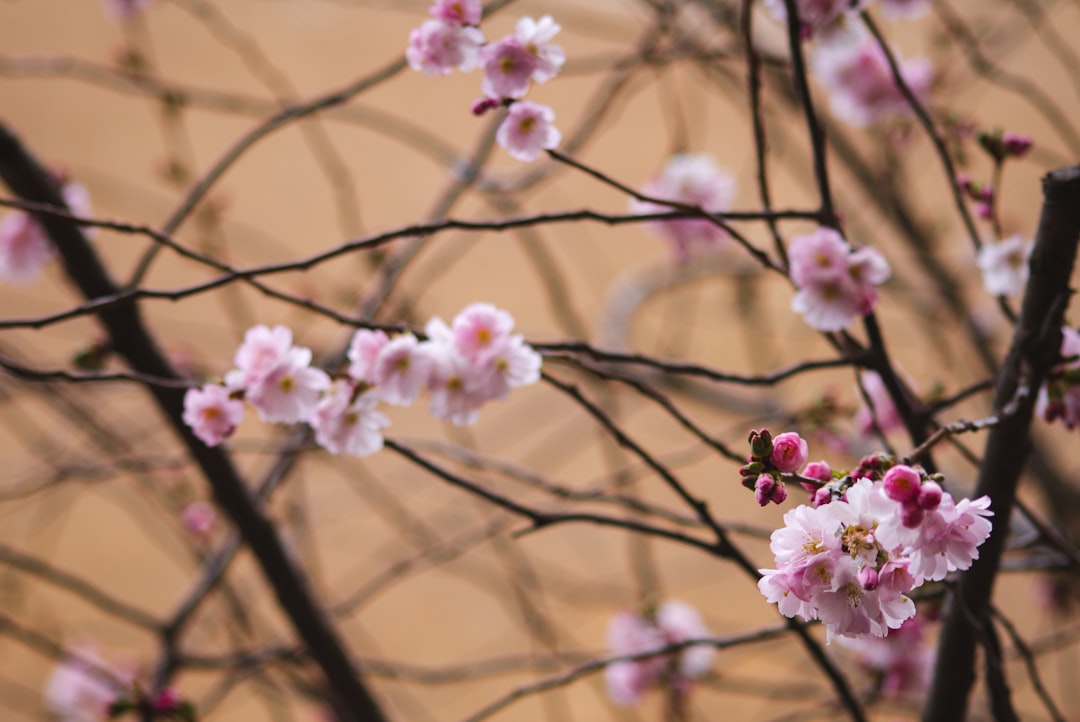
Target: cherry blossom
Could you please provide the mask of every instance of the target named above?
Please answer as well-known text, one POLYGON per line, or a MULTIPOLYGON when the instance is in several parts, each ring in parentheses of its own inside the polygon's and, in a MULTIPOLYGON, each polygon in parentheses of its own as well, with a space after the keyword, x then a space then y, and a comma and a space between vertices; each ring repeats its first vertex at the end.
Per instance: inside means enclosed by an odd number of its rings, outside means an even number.
POLYGON ((789 248, 790 275, 798 290, 792 301, 792 309, 802 314, 809 325, 821 331, 838 331, 847 327, 856 317, 863 316, 872 311, 877 299, 876 286, 885 281, 891 273, 888 264, 880 253, 869 247, 851 251, 842 236, 833 229, 822 227, 811 233, 793 238, 789 248))
POLYGON ((406 57, 410 67, 427 75, 446 75, 456 69, 466 72, 478 67, 480 63, 481 48, 485 41, 483 34, 478 28, 439 18, 425 20, 418 28, 413 29, 410 34, 406 57))
MULTIPOLYGON (((822 45, 812 54, 811 63, 815 77, 830 93, 830 109, 834 115, 856 126, 863 127, 877 124, 890 119, 910 116, 912 111, 907 100, 895 81, 885 53, 873 37, 866 36, 857 41, 822 45)), ((894 51, 904 82, 920 102, 925 101, 933 76, 933 68, 929 61, 922 58, 904 61, 894 51)))
POLYGON ((1026 284, 1029 272, 1028 264, 1033 247, 1033 243, 1025 241, 1021 235, 1017 234, 996 243, 984 243, 978 252, 977 263, 982 275, 984 285, 990 294, 1010 296, 1020 291, 1026 284))
POLYGON ((384 443, 381 430, 389 425, 389 419, 374 409, 379 399, 378 394, 370 391, 356 394, 352 384, 346 381, 335 381, 328 390, 308 420, 315 432, 316 442, 332 454, 346 454, 359 457, 367 456, 381 449, 384 443))
POLYGON ((430 376, 433 361, 412 333, 399 335, 388 341, 381 349, 375 360, 373 371, 373 380, 379 399, 390 404, 404 406, 412 404, 426 385, 430 376))
POLYGON ((378 330, 359 329, 353 334, 347 353, 350 364, 348 372, 352 378, 373 385, 377 383, 376 379, 375 368, 380 352, 389 343, 389 339, 385 332, 378 330))
POLYGON ((43 227, 28 213, 18 210, 7 213, 0 221, 0 280, 18 284, 29 284, 35 282, 40 276, 45 266, 56 254, 55 248, 49 239, 43 227))
POLYGON ((513 104, 509 109, 506 117, 496 132, 496 141, 514 158, 528 162, 536 159, 544 149, 556 148, 561 140, 561 132, 553 125, 554 113, 549 107, 528 101, 520 101, 513 104))
POLYGON ((108 707, 119 695, 120 689, 130 683, 133 677, 129 672, 116 669, 101 657, 95 645, 86 639, 70 644, 65 651, 65 657, 53 671, 48 680, 44 691, 45 705, 58 722, 101 722, 105 719, 108 707))
POLYGON ((287 355, 292 346, 292 331, 286 327, 279 325, 272 328, 262 325, 257 325, 246 331, 244 341, 234 355, 234 363, 237 368, 226 375, 226 385, 234 389, 242 389, 259 382, 272 370, 285 361, 287 355))
POLYGON ((208 446, 216 446, 233 433, 242 420, 244 413, 244 406, 241 401, 231 398, 231 391, 223 386, 209 383, 200 389, 192 388, 185 393, 183 419, 195 435, 208 446))
MULTIPOLYGON (((604 669, 609 697, 617 704, 628 707, 637 704, 649 689, 663 682, 672 685, 675 690, 685 693, 690 682, 708 671, 715 656, 715 648, 703 645, 692 645, 673 655, 659 655, 636 660, 611 663, 604 669)), ((711 636, 696 610, 689 605, 678 601, 668 601, 659 607, 651 618, 634 612, 621 612, 610 620, 608 630, 608 644, 613 656, 637 655, 660 649, 671 644, 711 636)))
POLYGON ((565 62, 566 56, 563 49, 550 43, 551 39, 561 30, 561 26, 550 16, 546 15, 537 20, 527 17, 520 18, 515 27, 514 39, 528 52, 535 57, 536 61, 531 76, 532 81, 542 85, 557 74, 565 62))
POLYGON ((529 89, 531 80, 539 65, 539 58, 525 47, 513 36, 508 36, 496 42, 485 46, 480 51, 480 58, 484 71, 481 85, 484 96, 502 99, 517 99, 525 95, 529 89))
POLYGON ((461 24, 477 26, 481 21, 483 10, 481 0, 436 0, 429 9, 429 14, 433 17, 461 24))
MULTIPOLYGON (((642 193, 651 197, 697 207, 711 213, 722 213, 730 209, 736 193, 735 179, 726 171, 721 170, 707 154, 686 154, 673 155, 658 175, 643 186, 642 193)), ((685 262, 698 253, 722 248, 729 235, 724 229, 708 219, 689 218, 651 222, 648 227, 670 243, 677 260, 685 262)), ((635 200, 630 204, 634 213, 658 213, 672 210, 669 206, 635 200)))
POLYGON ((320 369, 311 367, 312 353, 308 348, 294 346, 289 350, 284 359, 258 381, 247 388, 246 398, 254 407, 262 420, 271 422, 290 423, 306 421, 314 411, 319 401, 320 393, 330 386, 330 380, 326 373, 320 369))
POLYGON ((860 667, 880 675, 880 688, 884 698, 893 699, 918 696, 927 688, 931 676, 935 654, 933 647, 928 644, 926 625, 919 616, 910 618, 883 638, 867 637, 842 637, 837 640, 841 645, 855 653, 860 667))

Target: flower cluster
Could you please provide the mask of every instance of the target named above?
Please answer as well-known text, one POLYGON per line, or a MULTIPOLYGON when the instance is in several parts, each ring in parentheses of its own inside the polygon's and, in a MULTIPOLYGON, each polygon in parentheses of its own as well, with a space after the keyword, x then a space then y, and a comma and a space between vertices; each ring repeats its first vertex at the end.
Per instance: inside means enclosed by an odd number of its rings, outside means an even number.
MULTIPOLYGON (((892 119, 909 117, 912 113, 910 105, 895 80, 885 52, 873 37, 865 36, 853 41, 832 43, 818 47, 812 57, 812 66, 816 79, 829 91, 831 111, 834 115, 858 127, 876 125, 892 119)), ((896 57, 901 76, 916 99, 923 103, 928 94, 933 76, 933 67, 927 59, 921 58, 903 61, 896 57)))
MULTIPOLYGON (((715 655, 714 647, 697 645, 687 647, 674 654, 653 656, 641 659, 616 662, 608 665, 605 670, 606 683, 609 696, 617 705, 629 707, 637 704, 649 688, 665 683, 684 695, 688 691, 690 683, 708 670, 715 655)), ((614 657, 644 654, 661 649, 669 645, 710 636, 697 611, 687 604, 676 601, 668 601, 659 607, 654 614, 644 615, 634 612, 621 612, 611 619, 608 629, 608 645, 614 657)))
POLYGON ((1080 332, 1065 326, 1062 330, 1062 343, 1060 349, 1061 363, 1051 369, 1047 379, 1041 387, 1037 400, 1036 412, 1049 423, 1059 419, 1070 430, 1080 427, 1080 332))
MULTIPOLYGON (((763 595, 786 616, 824 622, 829 640, 837 636, 885 636, 915 615, 915 607, 908 594, 925 582, 942 580, 949 572, 967 569, 978 556, 978 548, 991 534, 989 497, 957 501, 920 468, 895 463, 881 455, 865 458, 858 468, 842 478, 824 482, 813 496, 814 505, 802 505, 784 514, 784 526, 772 533, 770 547, 775 556, 777 569, 762 569, 758 586, 763 595)), ((828 467, 824 464, 798 479, 809 484, 824 477, 828 467)))
POLYGON ((833 229, 822 227, 811 233, 793 238, 788 249, 791 278, 798 290, 792 301, 792 309, 802 314, 809 325, 821 331, 838 331, 844 329, 857 317, 865 316, 872 311, 877 299, 876 287, 890 276, 890 268, 883 256, 873 248, 867 247, 851 250, 842 236, 833 229))
POLYGON ((751 453, 747 464, 740 468, 743 486, 754 491, 759 505, 764 506, 771 502, 779 504, 786 500, 788 494, 781 475, 795 473, 806 463, 808 456, 808 443, 796 432, 785 432, 773 438, 768 429, 763 429, 759 431, 751 430, 748 439, 751 449, 751 453))
POLYGON ((554 123, 554 113, 549 107, 523 100, 532 83, 545 83, 558 73, 565 61, 565 51, 550 42, 561 28, 549 15, 536 20, 528 16, 519 19, 513 33, 488 44, 479 26, 482 16, 481 0, 436 0, 428 11, 432 17, 411 32, 406 57, 411 67, 430 75, 446 75, 456 69, 466 72, 483 67, 482 89, 483 97, 473 105, 473 112, 478 115, 500 106, 508 106, 507 114, 497 131, 496 140, 511 156, 524 161, 534 160, 542 150, 556 147, 562 138, 554 123))
MULTIPOLYGON (((735 180, 729 173, 717 167, 707 154, 686 154, 673 155, 658 174, 642 188, 642 194, 655 198, 700 208, 706 212, 720 213, 730 209, 736 190, 735 180)), ((696 253, 721 248, 728 236, 724 229, 706 218, 689 218, 652 222, 649 226, 670 244, 678 261, 683 262, 690 260, 696 253)), ((670 206, 634 200, 631 204, 631 212, 647 214, 669 211, 670 206)))
POLYGON ((316 442, 333 454, 365 456, 383 448, 382 430, 390 423, 377 409, 377 404, 411 405, 425 388, 429 393, 431 414, 457 425, 473 424, 483 403, 507 397, 510 389, 537 382, 542 359, 518 334, 513 334, 513 316, 487 303, 470 304, 448 325, 436 317, 426 325, 427 340, 421 341, 409 332, 390 337, 382 331, 360 330, 354 334, 348 353, 350 363, 346 373, 334 380, 324 371, 311 365, 311 349, 294 345, 291 331, 283 326, 250 328, 234 358, 235 368, 225 375, 224 384, 210 384, 186 392, 183 419, 207 445, 218 445, 234 431, 244 416, 244 399, 253 405, 263 421, 285 423, 307 422, 314 430, 316 442))
MULTIPOLYGON (((0 219, 0 281, 21 284, 27 284, 37 281, 45 266, 56 254, 56 250, 40 222, 29 213, 21 210, 13 210, 0 219)), ((78 183, 68 182, 61 186, 61 196, 73 215, 87 218, 90 214, 89 195, 85 187, 78 183)))

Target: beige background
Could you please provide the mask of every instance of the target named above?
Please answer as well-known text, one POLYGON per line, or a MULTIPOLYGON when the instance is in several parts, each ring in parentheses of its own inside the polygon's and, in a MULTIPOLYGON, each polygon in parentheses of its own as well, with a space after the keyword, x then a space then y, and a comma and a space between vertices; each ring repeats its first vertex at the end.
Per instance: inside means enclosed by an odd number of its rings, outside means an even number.
MULTIPOLYGON (((159 226, 183 194, 161 171, 177 159, 199 175, 272 108, 275 84, 304 99, 342 86, 397 59, 427 3, 332 0, 219 0, 211 22, 180 0, 155 2, 142 24, 126 29, 109 19, 95 0, 7 0, 0 4, 0 116, 41 157, 88 185, 97 216, 159 226), (147 56, 155 79, 261 101, 253 114, 226 113, 193 105, 174 118, 111 71, 131 43, 147 56)), ((474 299, 510 309, 527 338, 537 341, 575 337, 575 323, 597 344, 625 343, 644 352, 749 374, 832 353, 788 308, 789 289, 779 278, 757 278, 753 326, 740 320, 747 260, 736 251, 700 269, 703 277, 644 298, 624 334, 611 327, 613 299, 669 267, 663 244, 641 227, 545 226, 531 239, 511 234, 444 233, 432 238, 406 273, 381 321, 449 318, 474 299), (545 287, 528 244, 539 246, 554 263, 566 294, 545 287)), ((72 572, 164 619, 194 579, 196 567, 174 513, 188 499, 206 497, 202 481, 188 467, 120 474, 94 438, 115 437, 115 456, 175 465, 177 449, 140 390, 127 386, 33 389, 0 376, 1 540, 72 572), (21 493, 73 464, 85 474, 31 494, 21 493), (96 421, 74 418, 68 398, 96 421)), ((454 178, 454 166, 424 148, 463 157, 476 148, 489 122, 467 113, 480 88, 478 74, 431 78, 407 70, 307 128, 333 149, 320 165, 299 125, 271 134, 234 165, 210 194, 220 222, 195 217, 176 236, 241 266, 291 259, 428 217, 454 178), (348 177, 344 189, 328 175, 326 161, 348 177)), ((627 536, 610 530, 570 525, 514 540, 505 533, 438 567, 408 574, 339 624, 357 656, 439 671, 502 655, 565 653, 600 652, 611 613, 637 603, 627 536)), ((327 600, 339 600, 431 544, 500 523, 522 528, 388 453, 345 462, 311 452, 271 506, 327 600)), ((689 59, 633 73, 579 157, 621 181, 640 185, 679 147, 711 154, 739 178, 738 209, 756 208, 753 147, 744 107, 744 63, 720 57, 707 73, 689 59)), ((439 427, 421 409, 391 409, 393 435, 417 442, 453 441, 579 490, 610 484, 614 470, 640 471, 640 464, 607 442, 584 413, 548 387, 535 387, 484 410, 480 424, 465 431, 439 427)), ((880 304, 890 347, 924 393, 938 383, 950 391, 982 376, 971 352, 930 298, 927 282, 867 198, 878 189, 857 184, 834 157, 838 201, 853 241, 881 246, 897 271, 880 304)), ((1032 234, 1038 214, 1040 173, 1075 156, 1028 104, 977 79, 929 22, 886 25, 906 56, 929 51, 941 70, 934 111, 1034 135, 1038 152, 1006 172, 1002 210, 1007 233, 1032 234)), ((489 38, 498 38, 519 14, 552 13, 565 27, 559 38, 570 59, 564 75, 529 95, 553 107, 566 137, 586 121, 616 59, 629 55, 650 20, 640 4, 625 0, 517 2, 484 25, 489 38)), ((327 351, 345 340, 349 330, 250 291, 229 289, 172 303, 145 303, 146 318, 177 361, 212 374, 223 374, 245 328, 254 322, 290 324, 302 343, 327 351)), ((695 720, 781 719, 806 709, 830 719, 826 690, 796 643, 785 639, 719 654, 712 678, 694 698, 695 720)), ((1034 83, 1077 118, 1076 74, 1047 46, 1075 37, 1080 20, 1076 2, 1050 2, 1053 34, 1036 38, 1010 1, 956 3, 973 26, 991 33, 993 61, 1034 83)), ((108 658, 139 667, 152 659, 156 640, 31 577, 0 567, 0 610, 57 641, 93 637, 108 658)), ((669 462, 720 518, 771 529, 780 512, 760 510, 738 486, 735 466, 709 453, 652 404, 626 395, 617 412, 631 434, 669 462)), ((777 622, 752 583, 728 565, 668 544, 654 544, 648 553, 659 573, 657 597, 691 601, 718 635, 777 622)), ((937 239, 938 254, 969 287, 973 306, 1004 344, 1008 331, 979 289, 971 252, 948 202, 938 162, 918 127, 911 129, 894 176, 937 239)), ((715 386, 725 397, 676 398, 698 424, 739 450, 750 425, 788 423, 761 409, 802 408, 828 391, 848 409, 857 404, 850 373, 824 371, 760 393, 715 386), (731 411, 731 394, 748 408, 731 411)), ((450 685, 373 678, 372 685, 397 720, 457 720, 536 674, 512 673, 450 685)), ((513 199, 520 207, 501 212, 481 193, 466 194, 450 215, 466 219, 585 207, 621 213, 627 199, 581 174, 537 162, 547 177, 513 199)), ((767 109, 776 204, 800 209, 814 202, 804 131, 770 87, 767 109)), ((39 694, 53 662, 0 634, 0 720, 47 720, 39 694)), ((500 720, 636 719, 607 703, 599 675, 561 691, 525 699, 498 716, 500 720)), ((307 273, 274 277, 273 286, 347 311, 370 288, 371 272, 351 255, 307 273)), ((61 368, 96 336, 93 323, 80 319, 35 331, 0 331, 0 346, 41 368, 61 368)), ((208 720, 316 719, 318 705, 245 681, 215 704, 208 720)), ((36 286, 0 288, 3 318, 52 313, 76 302, 55 266, 36 286)), ((229 579, 256 617, 261 640, 291 638, 250 560, 244 556, 229 579)), ((998 599, 1028 637, 1040 637, 1067 623, 1031 609, 1037 596, 1032 575, 1011 575, 998 599)), ((251 418, 234 440, 238 463, 258 480, 285 436, 251 418)), ((1046 657, 1041 669, 1052 692, 1077 720, 1076 649, 1046 657)), ((184 646, 206 653, 228 650, 230 625, 218 599, 202 612, 184 646)), ((118 278, 126 278, 147 245, 146 238, 102 231, 95 242, 118 278)), ((208 271, 167 252, 157 259, 145 285, 167 290, 210 277, 208 271)), ((732 50, 734 39, 697 16, 684 17, 683 32, 716 50, 732 50)), ((178 684, 197 701, 214 700, 221 674, 189 673, 178 684)), ((496 149, 485 172, 496 182, 511 182, 531 170, 496 149)), ((546 508, 562 503, 495 475, 473 471, 475 477, 546 508)), ((1043 719, 1020 664, 1011 664, 1016 693, 1027 719, 1043 719)), ((875 165, 882 155, 880 135, 840 127, 875 165)), ((953 453, 940 458, 959 490, 971 486, 973 472, 953 453)), ((674 509, 679 504, 658 480, 643 474, 641 493, 674 509)), ((760 19, 762 47, 783 52, 776 24, 760 19)), ((740 535, 739 540, 762 567, 770 564, 766 544, 740 535)), ((849 458, 816 440, 811 454, 845 466, 849 458)), ((660 719, 655 694, 641 707, 639 719, 660 719)), ((1065 450, 1076 438, 1052 428, 1043 432, 1065 450)), ((970 418, 986 413, 983 399, 956 411, 970 418)), ((989 164, 975 153, 969 170, 983 179, 989 164)), ((750 224, 746 235, 765 245, 765 230, 750 224)), ((885 708, 881 720, 903 715, 903 708, 885 708)))

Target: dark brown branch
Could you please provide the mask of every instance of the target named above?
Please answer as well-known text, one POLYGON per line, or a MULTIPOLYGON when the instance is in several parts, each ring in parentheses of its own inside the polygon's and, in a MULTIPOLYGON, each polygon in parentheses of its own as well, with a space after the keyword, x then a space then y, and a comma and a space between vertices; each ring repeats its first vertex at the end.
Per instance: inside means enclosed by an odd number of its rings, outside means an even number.
MULTIPOLYGON (((271 521, 258 509, 237 470, 223 450, 208 447, 194 436, 182 420, 184 392, 180 389, 148 386, 158 408, 201 469, 218 503, 235 525, 254 554, 281 607, 325 675, 334 694, 339 712, 358 722, 384 720, 383 714, 363 683, 344 646, 312 592, 305 575, 285 549, 271 521)), ((79 228, 73 222, 46 215, 38 216, 60 254, 67 275, 87 300, 117 294, 118 288, 79 228)), ((137 372, 166 380, 179 378, 146 328, 135 303, 102 311, 98 316, 109 335, 113 349, 137 372)), ((57 184, 5 126, 0 125, 0 176, 15 194, 32 202, 64 207, 57 184)))
POLYGON ((950 722, 965 718, 970 690, 974 680, 975 643, 989 628, 989 604, 1003 552, 1018 482, 1031 446, 1029 432, 1037 389, 1059 354, 1064 313, 1070 296, 1069 283, 1080 238, 1080 166, 1049 173, 1043 180, 1044 204, 1031 260, 1031 273, 1009 354, 997 381, 994 405, 997 412, 1015 404, 1015 410, 989 431, 975 495, 989 494, 994 515, 994 531, 980 550, 980 558, 962 575, 945 615, 934 678, 923 717, 924 722, 950 722))

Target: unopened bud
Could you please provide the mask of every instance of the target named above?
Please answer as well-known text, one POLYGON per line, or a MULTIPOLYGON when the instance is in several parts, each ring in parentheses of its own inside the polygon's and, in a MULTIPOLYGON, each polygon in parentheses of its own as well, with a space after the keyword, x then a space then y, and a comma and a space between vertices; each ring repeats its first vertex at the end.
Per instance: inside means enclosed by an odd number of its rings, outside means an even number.
POLYGON ((759 431, 751 431, 749 435, 749 440, 752 456, 755 460, 760 459, 768 459, 772 456, 773 447, 772 436, 768 429, 762 429, 759 431))

